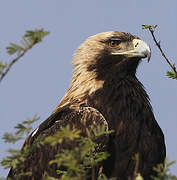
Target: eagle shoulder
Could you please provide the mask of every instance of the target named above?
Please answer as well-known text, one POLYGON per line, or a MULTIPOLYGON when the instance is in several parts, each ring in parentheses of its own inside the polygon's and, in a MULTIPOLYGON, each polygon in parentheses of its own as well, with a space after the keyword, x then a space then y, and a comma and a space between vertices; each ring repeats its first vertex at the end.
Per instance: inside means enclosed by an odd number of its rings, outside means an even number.
POLYGON ((88 135, 88 132, 92 129, 97 127, 98 126, 104 126, 106 131, 108 130, 108 124, 104 116, 96 109, 92 107, 84 106, 75 106, 69 105, 71 106, 66 105, 68 106, 63 107, 56 112, 54 113, 47 119, 37 128, 35 129, 25 141, 24 145, 22 146, 32 144, 35 139, 40 135, 50 136, 57 132, 61 127, 64 127, 69 124, 72 130, 73 129, 75 128, 81 131, 83 135, 88 135))
MULTIPOLYGON (((103 115, 96 109, 91 107, 70 106, 72 105, 61 108, 58 111, 54 113, 40 125, 37 129, 32 132, 30 136, 26 139, 22 149, 26 146, 32 147, 38 140, 38 136, 42 135, 43 138, 53 135, 63 127, 70 125, 71 129, 76 129, 80 130, 82 136, 88 136, 91 131, 96 127, 100 125, 105 127, 105 130, 108 130, 108 125, 103 115)), ((27 157, 25 161, 22 169, 11 169, 9 173, 8 177, 13 179, 18 173, 32 172, 32 176, 30 177, 25 176, 26 180, 33 178, 36 179, 42 179, 44 176, 49 175, 54 177, 58 177, 56 173, 57 166, 55 165, 50 166, 49 163, 51 160, 55 159, 55 155, 62 152, 63 144, 58 144, 55 146, 51 146, 45 143, 41 145, 34 148, 27 157)), ((107 136, 99 140, 99 143, 102 150, 106 147, 108 140, 107 136)))

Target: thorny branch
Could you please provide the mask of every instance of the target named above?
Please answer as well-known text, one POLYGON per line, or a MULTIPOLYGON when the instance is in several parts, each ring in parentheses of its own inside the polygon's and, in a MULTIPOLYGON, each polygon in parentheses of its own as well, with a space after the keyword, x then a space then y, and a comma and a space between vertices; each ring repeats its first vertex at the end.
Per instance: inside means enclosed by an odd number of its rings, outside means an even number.
POLYGON ((142 25, 142 28, 145 29, 149 29, 150 32, 156 45, 159 49, 162 55, 165 59, 166 61, 169 65, 173 71, 176 76, 175 78, 177 78, 177 73, 175 65, 172 65, 172 64, 163 51, 160 44, 160 40, 158 43, 157 40, 154 34, 155 29, 157 26, 156 24, 155 26, 149 25, 142 25))

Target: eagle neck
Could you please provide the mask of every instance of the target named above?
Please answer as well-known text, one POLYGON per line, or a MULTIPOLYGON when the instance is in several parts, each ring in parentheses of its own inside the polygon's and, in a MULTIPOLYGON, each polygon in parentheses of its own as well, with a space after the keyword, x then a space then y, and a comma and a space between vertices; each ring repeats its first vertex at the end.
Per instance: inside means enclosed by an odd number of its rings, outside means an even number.
POLYGON ((151 106, 149 102, 149 98, 142 85, 135 76, 131 76, 120 80, 115 79, 111 79, 108 81, 104 83, 103 88, 98 90, 94 93, 87 99, 88 105, 93 107, 97 109, 103 114, 110 124, 110 127, 113 127, 117 125, 117 123, 120 124, 120 122, 124 121, 130 122, 137 118, 137 115, 140 114, 147 113, 144 111, 152 111, 151 106))

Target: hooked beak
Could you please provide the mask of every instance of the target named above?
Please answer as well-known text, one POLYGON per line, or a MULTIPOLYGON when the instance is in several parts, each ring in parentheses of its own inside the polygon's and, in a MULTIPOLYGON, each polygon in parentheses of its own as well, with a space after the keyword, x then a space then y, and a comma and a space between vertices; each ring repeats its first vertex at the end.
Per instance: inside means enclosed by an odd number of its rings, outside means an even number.
POLYGON ((133 49, 131 50, 126 51, 122 52, 115 52, 111 54, 116 55, 125 55, 129 57, 135 57, 144 58, 148 58, 148 62, 149 62, 151 55, 151 51, 149 45, 145 42, 139 39, 133 39, 132 43, 133 45, 133 49))

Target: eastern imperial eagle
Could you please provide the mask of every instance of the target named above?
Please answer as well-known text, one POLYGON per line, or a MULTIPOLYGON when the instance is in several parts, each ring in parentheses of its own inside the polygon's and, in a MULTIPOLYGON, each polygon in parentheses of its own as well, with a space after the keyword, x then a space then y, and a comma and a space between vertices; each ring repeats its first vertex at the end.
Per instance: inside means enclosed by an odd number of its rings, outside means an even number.
MULTIPOLYGON (((149 98, 142 85, 136 77, 136 70, 142 58, 150 58, 151 53, 148 45, 137 37, 128 33, 120 32, 104 32, 99 34, 89 37, 77 50, 72 61, 74 68, 74 73, 72 78, 70 87, 60 103, 49 118, 40 125, 25 141, 25 145, 32 145, 37 137, 41 134, 45 136, 52 135, 62 127, 68 124, 72 127, 76 127, 85 132, 86 128, 90 128, 94 125, 106 124, 110 130, 114 130, 114 134, 110 136, 106 146, 107 150, 111 155, 103 164, 103 172, 109 177, 115 177, 119 180, 126 180, 133 175, 135 164, 133 157, 137 152, 139 155, 139 163, 138 170, 145 180, 149 180, 153 172, 153 167, 160 163, 164 162, 166 154, 163 132, 156 121, 149 100, 149 98)), ((23 179, 30 179, 37 180, 44 179, 46 174, 51 176, 56 177, 56 166, 49 166, 49 161, 55 158, 55 156, 62 149, 61 144, 53 147, 46 144, 33 150, 24 163, 22 170, 10 170, 8 177, 13 178, 17 172, 32 172, 32 177, 23 179)))

